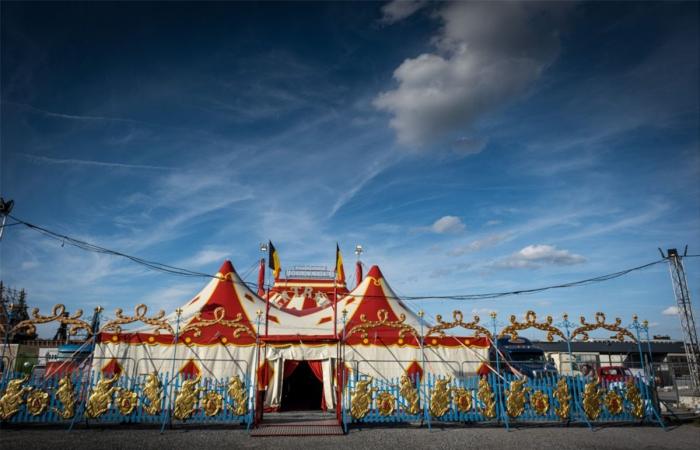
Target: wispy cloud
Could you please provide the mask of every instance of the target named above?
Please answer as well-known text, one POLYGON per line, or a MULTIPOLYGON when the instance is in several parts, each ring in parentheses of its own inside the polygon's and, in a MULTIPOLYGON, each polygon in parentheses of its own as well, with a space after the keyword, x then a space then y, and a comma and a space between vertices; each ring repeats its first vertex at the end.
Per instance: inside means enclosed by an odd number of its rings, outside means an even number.
POLYGON ((499 233, 486 236, 482 238, 474 240, 465 245, 458 246, 449 252, 449 255, 454 256, 460 256, 465 254, 479 251, 486 248, 492 247, 506 240, 512 236, 510 233, 499 233))
POLYGON ((149 165, 133 164, 79 159, 65 158, 55 158, 30 154, 20 154, 20 156, 28 160, 36 163, 53 164, 76 166, 103 167, 105 168, 128 169, 153 170, 173 170, 172 167, 149 165))
POLYGON ((10 105, 29 110, 36 113, 49 117, 72 120, 87 121, 101 121, 120 122, 145 125, 154 125, 149 123, 137 120, 126 118, 103 116, 87 115, 60 113, 38 108, 28 104, 5 101, 1 101, 4 104, 10 105))

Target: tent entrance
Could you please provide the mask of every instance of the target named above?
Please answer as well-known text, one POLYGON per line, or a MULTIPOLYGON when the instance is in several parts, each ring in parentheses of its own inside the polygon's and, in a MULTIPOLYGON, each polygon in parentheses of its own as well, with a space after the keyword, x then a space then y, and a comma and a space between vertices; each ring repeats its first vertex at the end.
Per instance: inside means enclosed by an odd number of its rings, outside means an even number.
POLYGON ((282 387, 282 396, 280 408, 281 411, 299 410, 319 410, 323 409, 323 390, 321 361, 302 361, 288 360, 284 362, 284 377, 282 387))

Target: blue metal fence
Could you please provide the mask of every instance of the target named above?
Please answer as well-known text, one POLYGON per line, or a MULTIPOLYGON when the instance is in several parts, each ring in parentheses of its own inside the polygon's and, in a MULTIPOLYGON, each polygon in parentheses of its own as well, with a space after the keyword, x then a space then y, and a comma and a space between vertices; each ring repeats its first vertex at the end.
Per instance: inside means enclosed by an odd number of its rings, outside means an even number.
POLYGON ((430 424, 436 422, 498 422, 507 426, 517 423, 543 422, 596 424, 600 423, 653 421, 658 418, 653 400, 650 396, 651 389, 642 377, 636 377, 621 381, 609 383, 580 376, 549 375, 532 379, 518 377, 512 374, 500 375, 493 373, 483 377, 477 375, 454 378, 427 373, 422 381, 417 378, 411 380, 413 390, 406 388, 407 379, 395 378, 378 380, 368 376, 362 376, 350 379, 344 391, 343 420, 346 427, 351 424, 398 422, 418 422, 430 424), (409 395, 419 405, 420 411, 409 411, 409 395))
POLYGON ((188 413, 178 418, 174 411, 186 379, 176 375, 170 380, 167 375, 118 376, 113 379, 94 373, 82 375, 76 373, 64 376, 30 378, 20 373, 8 374, 0 380, 0 421, 12 423, 62 423, 72 426, 77 422, 98 423, 225 423, 251 425, 253 417, 253 397, 250 393, 251 381, 248 377, 214 378, 196 379, 194 394, 190 400, 188 413), (235 386, 231 390, 231 381, 235 386))

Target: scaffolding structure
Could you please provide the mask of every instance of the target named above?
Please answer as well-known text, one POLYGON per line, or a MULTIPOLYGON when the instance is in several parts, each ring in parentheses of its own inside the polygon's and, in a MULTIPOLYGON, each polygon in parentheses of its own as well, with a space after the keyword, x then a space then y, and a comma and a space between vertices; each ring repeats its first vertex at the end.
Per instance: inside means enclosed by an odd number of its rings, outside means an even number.
POLYGON ((684 347, 689 369, 692 385, 695 391, 700 391, 700 371, 698 354, 700 348, 698 342, 697 331, 693 315, 692 306, 684 268, 682 258, 676 249, 667 249, 667 255, 674 292, 676 298, 679 316, 683 333, 684 347))

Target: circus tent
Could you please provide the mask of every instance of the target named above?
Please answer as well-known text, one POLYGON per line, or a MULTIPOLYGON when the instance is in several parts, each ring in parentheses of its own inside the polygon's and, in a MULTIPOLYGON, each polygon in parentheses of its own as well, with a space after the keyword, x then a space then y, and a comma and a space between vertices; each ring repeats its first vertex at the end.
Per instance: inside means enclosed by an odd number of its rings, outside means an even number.
POLYGON ((335 390, 338 379, 338 367, 342 367, 353 376, 368 375, 378 378, 397 377, 406 374, 420 377, 425 370, 438 375, 457 375, 476 372, 488 353, 489 340, 484 337, 458 337, 445 334, 444 327, 432 327, 403 303, 389 286, 379 268, 374 265, 356 288, 335 297, 324 303, 297 308, 266 301, 251 290, 239 276, 229 261, 225 261, 215 276, 201 291, 175 312, 148 316, 145 306, 139 305, 134 316, 126 316, 118 309, 117 317, 102 328, 94 356, 93 369, 104 377, 117 372, 137 376, 156 371, 168 376, 196 376, 219 378, 240 375, 254 382, 257 389, 266 391, 265 408, 273 411, 282 405, 285 381, 303 361, 322 384, 321 407, 332 409, 336 402, 335 390), (137 321, 145 326, 130 331, 122 328, 137 321))

